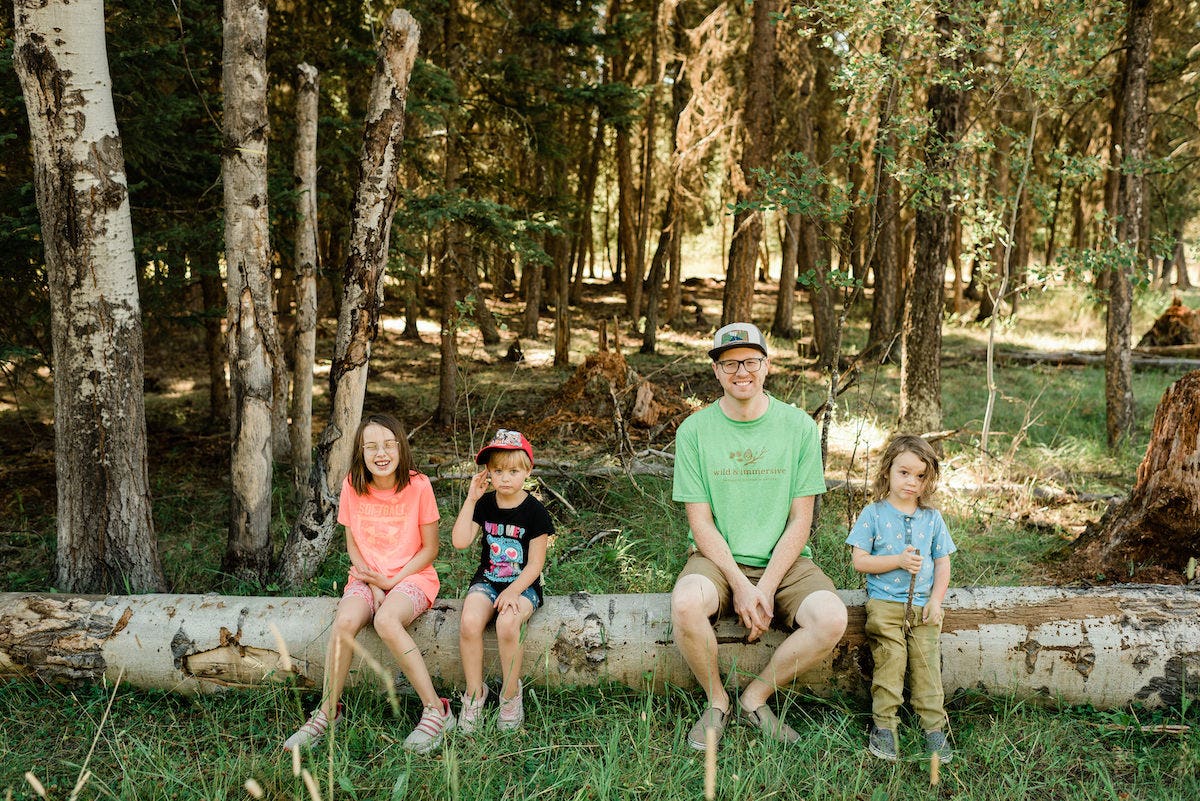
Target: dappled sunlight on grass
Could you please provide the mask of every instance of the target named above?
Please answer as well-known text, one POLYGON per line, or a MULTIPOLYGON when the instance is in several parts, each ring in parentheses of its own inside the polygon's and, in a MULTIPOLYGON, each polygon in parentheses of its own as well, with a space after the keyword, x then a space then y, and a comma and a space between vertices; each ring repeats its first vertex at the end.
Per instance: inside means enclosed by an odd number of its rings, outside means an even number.
POLYGON ((854 475, 861 477, 864 471, 870 471, 875 457, 882 448, 890 436, 889 426, 874 417, 846 417, 832 423, 829 430, 828 443, 827 472, 837 473, 839 478, 846 478, 841 474, 848 470, 854 475))
MULTIPOLYGON (((1106 309, 1085 288, 1070 284, 1055 284, 1042 292, 1029 295, 1020 302, 1017 318, 1002 316, 997 320, 996 345, 999 349, 1037 350, 1047 352, 1070 351, 1103 352, 1106 309)), ((1173 293, 1140 289, 1132 313, 1133 345, 1170 302, 1173 293)), ((988 321, 976 322, 972 311, 963 317, 950 317, 945 333, 948 339, 960 339, 977 347, 986 347, 989 333, 988 321)), ((1200 292, 1184 293, 1184 302, 1193 306, 1200 305, 1200 292)))

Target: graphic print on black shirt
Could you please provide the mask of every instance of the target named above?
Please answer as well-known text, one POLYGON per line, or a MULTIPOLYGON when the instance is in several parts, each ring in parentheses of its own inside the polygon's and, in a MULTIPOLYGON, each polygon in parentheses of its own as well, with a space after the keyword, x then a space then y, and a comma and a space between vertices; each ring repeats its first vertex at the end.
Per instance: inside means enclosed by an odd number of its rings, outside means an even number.
MULTIPOLYGON (((533 539, 553 533, 553 521, 538 499, 529 494, 516 508, 502 509, 497 506, 494 491, 481 496, 474 510, 473 519, 482 529, 480 563, 470 583, 487 582, 501 592, 517 577, 527 564, 529 546, 533 539)), ((531 585, 541 602, 542 588, 540 575, 531 585)))

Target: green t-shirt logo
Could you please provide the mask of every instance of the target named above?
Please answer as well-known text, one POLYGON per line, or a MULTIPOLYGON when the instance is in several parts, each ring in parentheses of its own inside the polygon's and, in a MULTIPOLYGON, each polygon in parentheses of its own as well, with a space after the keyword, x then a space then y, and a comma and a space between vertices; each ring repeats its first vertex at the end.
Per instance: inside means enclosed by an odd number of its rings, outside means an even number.
POLYGON ((731 460, 744 466, 749 466, 754 464, 764 457, 766 453, 766 449, 764 448, 756 452, 750 449, 732 452, 730 455, 731 460))

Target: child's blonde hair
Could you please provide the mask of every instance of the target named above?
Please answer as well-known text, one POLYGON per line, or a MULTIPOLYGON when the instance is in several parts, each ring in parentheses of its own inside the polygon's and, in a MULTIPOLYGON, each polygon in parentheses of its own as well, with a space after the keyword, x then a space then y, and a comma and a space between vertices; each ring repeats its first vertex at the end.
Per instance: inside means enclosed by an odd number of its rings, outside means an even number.
POLYGON ((486 466, 488 470, 497 469, 505 469, 516 466, 528 471, 532 471, 532 465, 528 456, 523 450, 506 450, 494 449, 488 455, 486 466))
POLYGON ((372 476, 366 467, 363 451, 363 439, 365 428, 373 424, 379 425, 392 432, 397 444, 398 453, 395 492, 399 493, 408 486, 411 476, 418 474, 413 461, 404 428, 395 417, 385 414, 371 414, 363 417, 355 436, 355 454, 349 473, 350 484, 357 495, 366 495, 372 476))
POLYGON ((929 443, 920 436, 912 435, 897 435, 891 439, 885 448, 872 486, 873 500, 884 500, 890 493, 890 472, 895 461, 902 453, 910 452, 926 464, 927 470, 922 490, 917 500, 920 507, 933 508, 940 475, 940 463, 937 453, 929 443))

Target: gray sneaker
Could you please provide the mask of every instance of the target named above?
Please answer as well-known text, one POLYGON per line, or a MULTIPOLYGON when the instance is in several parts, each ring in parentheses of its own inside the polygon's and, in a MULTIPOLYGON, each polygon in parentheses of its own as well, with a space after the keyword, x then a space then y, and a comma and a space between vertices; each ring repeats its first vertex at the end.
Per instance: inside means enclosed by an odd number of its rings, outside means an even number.
POLYGON ((894 762, 898 759, 895 735, 893 731, 872 725, 869 736, 868 748, 871 754, 881 759, 894 762))
POLYGON ((941 763, 949 763, 953 758, 953 751, 949 744, 945 735, 942 731, 937 730, 925 733, 925 754, 929 759, 936 753, 941 763))
POLYGON ((756 728, 768 739, 783 744, 790 745, 799 741, 800 735, 786 723, 780 720, 766 704, 753 711, 747 711, 738 704, 737 708, 741 722, 745 725, 756 728))
POLYGON ((690 730, 687 739, 688 746, 694 750, 701 751, 707 751, 707 730, 711 728, 715 731, 715 740, 718 744, 723 733, 732 716, 731 711, 724 711, 708 705, 704 710, 700 717, 690 730))
POLYGON ((473 734, 480 725, 485 701, 489 693, 486 685, 483 694, 477 697, 473 697, 464 692, 461 697, 461 707, 458 719, 457 728, 465 734, 473 734))
POLYGON ((313 712, 307 722, 284 742, 282 748, 286 751, 291 751, 302 747, 313 746, 322 739, 331 725, 340 721, 343 716, 344 706, 339 702, 337 706, 334 719, 330 721, 326 713, 320 708, 313 712))
POLYGON ((455 728, 456 720, 451 710, 448 699, 440 698, 438 707, 426 706, 417 725, 404 741, 403 746, 406 750, 421 754, 427 754, 437 750, 441 745, 446 732, 455 728))
POLYGON ((501 695, 499 699, 499 712, 497 722, 497 728, 501 731, 514 731, 520 729, 524 721, 523 696, 523 686, 519 683, 516 695, 511 698, 507 699, 501 695))

